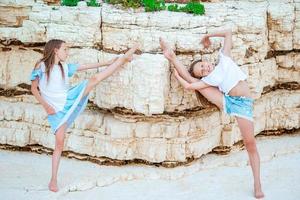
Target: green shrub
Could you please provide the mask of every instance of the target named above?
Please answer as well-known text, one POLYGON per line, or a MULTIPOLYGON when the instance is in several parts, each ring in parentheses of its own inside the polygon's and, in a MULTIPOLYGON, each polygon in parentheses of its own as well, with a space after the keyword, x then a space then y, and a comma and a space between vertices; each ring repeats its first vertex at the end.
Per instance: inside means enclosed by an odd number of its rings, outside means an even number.
POLYGON ((170 5, 167 7, 168 11, 177 12, 181 11, 179 9, 179 8, 178 4, 173 4, 171 5, 170 5))
MULTIPOLYGON (((77 6, 79 1, 81 0, 62 0, 61 3, 61 5, 66 6, 77 6)), ((100 4, 96 1, 98 0, 89 0, 91 1, 87 2, 87 6, 96 7, 100 7, 100 4)))
POLYGON ((205 12, 204 5, 198 2, 189 2, 187 5, 182 8, 182 10, 183 12, 192 13, 196 15, 203 15, 205 12))
POLYGON ((61 5, 66 6, 77 6, 77 5, 79 1, 80 0, 62 0, 61 3, 61 5))
POLYGON ((100 4, 96 1, 98 0, 89 0, 91 1, 87 2, 87 6, 94 7, 100 7, 100 4))
POLYGON ((192 13, 196 15, 203 15, 205 12, 204 5, 200 3, 196 2, 190 2, 184 6, 181 7, 177 4, 172 4, 168 6, 168 10, 170 11, 177 12, 181 12, 192 13))
MULTIPOLYGON (((128 8, 138 8, 144 6, 146 12, 151 12, 163 10, 167 9, 168 10, 174 12, 181 12, 192 13, 195 15, 203 15, 205 12, 204 5, 200 3, 193 0, 184 6, 180 6, 177 4, 172 4, 168 6, 165 5, 165 0, 105 0, 106 3, 113 4, 121 4, 123 7, 128 8)), ((77 5, 80 0, 62 0, 60 5, 67 6, 77 6, 77 5)), ((99 7, 101 5, 96 1, 98 0, 91 0, 86 4, 89 6, 95 7, 99 7)))
POLYGON ((128 8, 138 8, 142 6, 142 4, 141 0, 107 0, 104 2, 111 4, 121 4, 123 7, 128 8))
POLYGON ((155 11, 164 10, 166 9, 165 2, 164 0, 142 0, 146 12, 151 12, 155 11))

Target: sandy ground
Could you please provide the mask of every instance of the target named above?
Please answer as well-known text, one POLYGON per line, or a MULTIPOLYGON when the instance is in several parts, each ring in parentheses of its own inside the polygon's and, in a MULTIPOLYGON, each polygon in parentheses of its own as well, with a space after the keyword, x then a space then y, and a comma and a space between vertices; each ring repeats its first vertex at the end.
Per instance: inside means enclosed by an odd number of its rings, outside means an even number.
MULTIPOLYGON (((123 199, 150 200, 192 200, 196 199, 207 200, 217 199, 222 200, 243 200, 252 199, 252 176, 250 168, 247 162, 247 156, 245 150, 233 152, 228 155, 220 155, 210 154, 186 166, 177 167, 172 169, 142 165, 131 165, 118 167, 114 166, 101 166, 85 161, 63 158, 61 162, 61 167, 59 173, 59 183, 60 191, 56 193, 48 192, 47 187, 51 170, 51 157, 47 155, 41 155, 29 152, 15 152, 0 150, 0 199, 6 200, 17 199, 70 199, 74 200, 95 199, 101 199, 118 200, 123 199)), ((261 137, 257 140, 262 162, 261 169, 263 187, 266 197, 263 199, 278 200, 300 200, 300 134, 294 135, 261 137)))

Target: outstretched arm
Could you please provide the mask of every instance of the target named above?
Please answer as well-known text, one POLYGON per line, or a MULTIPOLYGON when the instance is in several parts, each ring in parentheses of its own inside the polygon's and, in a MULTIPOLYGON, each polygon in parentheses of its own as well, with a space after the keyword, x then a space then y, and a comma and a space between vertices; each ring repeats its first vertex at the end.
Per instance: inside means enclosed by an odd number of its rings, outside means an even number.
POLYGON ((183 78, 189 83, 195 83, 199 81, 199 79, 192 77, 189 72, 185 69, 184 65, 175 57, 175 58, 171 60, 171 62, 175 67, 178 72, 182 78, 183 78))
POLYGON ((169 45, 161 38, 160 39, 160 44, 161 48, 163 51, 164 56, 173 64, 180 75, 180 76, 188 82, 191 83, 196 82, 200 81, 199 80, 191 76, 189 72, 188 72, 183 64, 177 59, 176 55, 169 45))
POLYGON ((201 43, 205 46, 203 47, 208 48, 211 44, 210 37, 224 37, 224 40, 223 53, 228 56, 231 56, 232 40, 232 31, 230 30, 225 30, 223 31, 217 32, 209 34, 207 34, 202 38, 201 43))
POLYGON ((97 68, 99 67, 106 66, 110 65, 118 59, 119 58, 114 58, 110 60, 105 62, 99 63, 94 63, 84 64, 80 65, 77 69, 77 71, 83 71, 89 69, 97 68))
POLYGON ((174 74, 177 79, 184 88, 188 90, 200 90, 208 87, 211 86, 207 84, 200 80, 197 80, 197 82, 190 83, 188 82, 179 75, 176 69, 174 70, 174 74))

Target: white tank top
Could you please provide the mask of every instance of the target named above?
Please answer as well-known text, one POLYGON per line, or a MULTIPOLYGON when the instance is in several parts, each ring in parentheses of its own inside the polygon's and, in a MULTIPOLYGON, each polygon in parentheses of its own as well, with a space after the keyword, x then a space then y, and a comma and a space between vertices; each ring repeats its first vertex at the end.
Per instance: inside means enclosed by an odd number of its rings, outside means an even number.
POLYGON ((223 50, 222 48, 219 52, 219 62, 213 71, 205 77, 204 76, 201 80, 209 85, 218 87, 220 91, 221 91, 226 94, 228 94, 233 87, 237 85, 239 81, 244 80, 247 78, 246 74, 243 72, 231 58, 223 54, 223 50))
POLYGON ((61 70, 59 65, 54 65, 50 73, 50 78, 47 82, 47 79, 44 62, 42 62, 39 67, 32 72, 31 79, 32 80, 39 78, 39 84, 38 84, 42 98, 51 106, 55 109, 56 112, 63 110, 65 104, 67 99, 67 95, 69 87, 69 77, 70 77, 74 74, 77 69, 78 65, 76 64, 63 64, 63 68, 65 76, 63 79, 62 75, 61 70))

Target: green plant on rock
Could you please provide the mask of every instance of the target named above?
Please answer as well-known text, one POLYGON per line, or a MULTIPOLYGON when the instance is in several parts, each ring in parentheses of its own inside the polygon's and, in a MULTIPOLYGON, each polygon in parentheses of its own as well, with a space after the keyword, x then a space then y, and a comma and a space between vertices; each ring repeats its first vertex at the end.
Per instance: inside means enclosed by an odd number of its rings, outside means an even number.
MULTIPOLYGON (((81 0, 61 0, 61 5, 66 6, 77 6, 79 1, 81 0)), ((100 7, 100 4, 96 1, 98 0, 91 0, 87 2, 87 6, 96 7, 100 7)))
POLYGON ((164 10, 166 9, 165 2, 164 0, 142 0, 146 12, 150 12, 164 10))
POLYGON ((198 2, 189 2, 187 5, 182 8, 182 10, 183 12, 192 13, 196 15, 203 15, 205 12, 204 5, 198 2))
POLYGON ((77 5, 79 1, 80 0, 62 0, 61 3, 61 5, 66 6, 77 6, 77 5))
POLYGON ((182 7, 181 7, 177 4, 172 4, 168 6, 168 10, 170 11, 177 12, 183 12, 192 13, 196 15, 201 15, 205 13, 205 10, 203 5, 197 2, 189 2, 189 3, 182 7))
POLYGON ((181 7, 177 4, 172 4, 168 6, 167 9, 168 11, 175 12, 181 12, 181 7))
MULTIPOLYGON (((198 0, 193 0, 184 6, 180 6, 177 4, 172 4, 168 6, 165 5, 165 0, 105 0, 106 3, 113 4, 121 4, 123 7, 128 8, 138 8, 144 6, 146 12, 151 12, 163 10, 167 9, 168 10, 174 12, 181 12, 192 13, 195 15, 203 15, 205 12, 204 5, 198 2, 196 1, 198 0)), ((77 6, 80 0, 61 0, 61 5, 66 6, 77 6)), ((88 6, 97 7, 101 6, 100 5, 97 1, 98 0, 89 0, 87 3, 88 6)))
POLYGON ((121 4, 123 7, 128 8, 138 8, 142 6, 142 4, 141 0, 107 0, 104 2, 111 4, 121 4))
POLYGON ((87 2, 87 6, 94 7, 100 7, 100 4, 96 1, 98 0, 89 0, 91 1, 87 2))
POLYGON ((128 0, 128 4, 125 5, 129 7, 137 8, 142 6, 142 4, 140 0, 128 0))

